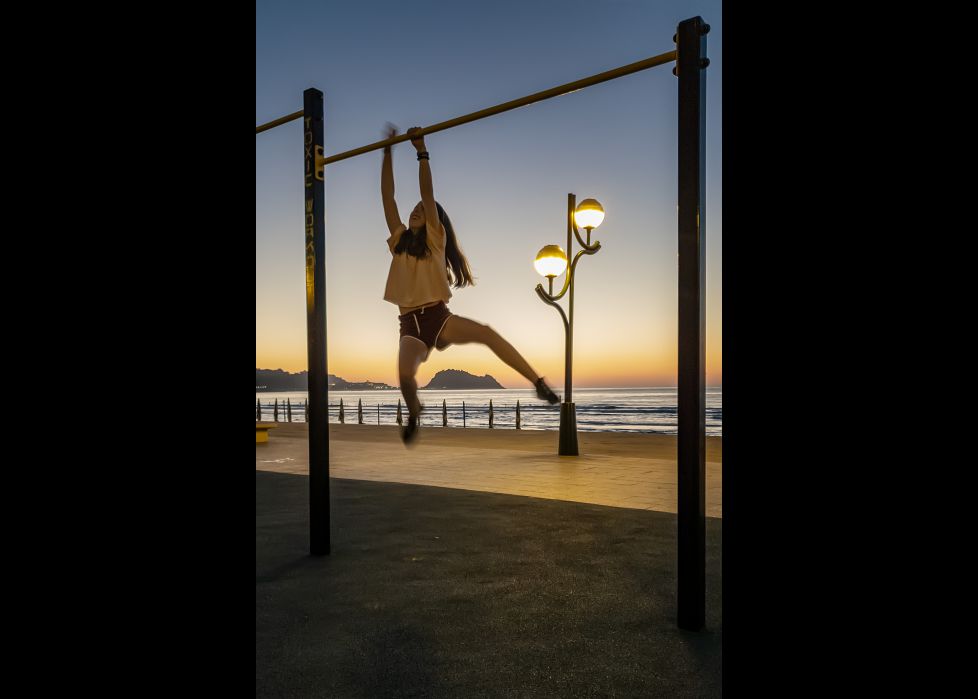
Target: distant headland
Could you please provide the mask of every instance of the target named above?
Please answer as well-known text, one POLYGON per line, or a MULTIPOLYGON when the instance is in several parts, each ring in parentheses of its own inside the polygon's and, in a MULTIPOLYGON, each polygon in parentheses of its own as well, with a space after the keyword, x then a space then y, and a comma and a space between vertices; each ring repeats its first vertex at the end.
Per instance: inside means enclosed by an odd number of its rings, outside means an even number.
POLYGON ((490 375, 479 377, 460 370, 449 369, 439 371, 423 389, 430 390, 447 390, 494 389, 505 389, 490 375))
MULTIPOLYGON (((489 374, 480 377, 461 370, 449 369, 438 372, 422 390, 461 390, 484 389, 505 389, 489 374)), ((307 371, 291 373, 280 370, 256 369, 256 392, 304 391, 308 389, 307 371)), ((352 382, 328 373, 328 391, 339 391, 397 390, 397 387, 378 382, 352 382)))
MULTIPOLYGON (((289 373, 280 369, 272 370, 256 368, 256 392, 297 391, 303 391, 308 390, 308 371, 289 373)), ((349 382, 332 374, 327 375, 328 390, 335 391, 397 390, 395 387, 382 383, 368 381, 364 382, 349 382)))

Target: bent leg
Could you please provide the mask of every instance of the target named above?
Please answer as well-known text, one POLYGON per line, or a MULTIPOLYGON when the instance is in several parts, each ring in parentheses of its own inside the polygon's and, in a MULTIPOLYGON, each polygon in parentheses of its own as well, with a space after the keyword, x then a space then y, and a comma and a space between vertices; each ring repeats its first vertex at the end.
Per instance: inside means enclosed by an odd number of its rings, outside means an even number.
POLYGON ((428 350, 424 343, 412 337, 402 337, 399 344, 398 366, 400 385, 410 415, 416 416, 420 413, 421 407, 417 394, 416 372, 418 368, 426 359, 428 355, 428 350))
POLYGON ((531 384, 535 384, 539 376, 513 346, 489 326, 457 315, 452 315, 447 321, 439 337, 439 342, 454 344, 465 344, 474 342, 486 345, 505 363, 526 378, 531 384))

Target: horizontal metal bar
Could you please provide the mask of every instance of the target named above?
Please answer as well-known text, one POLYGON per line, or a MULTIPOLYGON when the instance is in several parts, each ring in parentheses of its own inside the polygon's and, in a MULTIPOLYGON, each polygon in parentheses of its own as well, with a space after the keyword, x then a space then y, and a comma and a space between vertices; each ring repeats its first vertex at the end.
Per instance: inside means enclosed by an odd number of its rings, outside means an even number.
POLYGON ((302 117, 305 111, 301 110, 267 123, 256 127, 256 134, 302 117))
MULTIPOLYGON (((663 64, 675 61, 678 53, 674 50, 669 52, 595 75, 475 112, 430 126, 423 128, 417 135, 422 136, 524 106, 553 97, 576 91, 583 88, 663 64)), ((411 139, 409 135, 403 134, 396 137, 387 139, 362 147, 334 155, 324 159, 321 164, 326 165, 411 139)))

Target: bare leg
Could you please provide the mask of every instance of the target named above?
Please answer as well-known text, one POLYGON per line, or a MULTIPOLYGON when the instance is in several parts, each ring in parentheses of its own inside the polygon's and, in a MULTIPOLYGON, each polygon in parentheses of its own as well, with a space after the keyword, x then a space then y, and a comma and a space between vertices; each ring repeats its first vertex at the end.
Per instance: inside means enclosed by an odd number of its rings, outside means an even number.
POLYGON ((526 378, 531 384, 535 384, 539 376, 513 346, 488 325, 482 324, 460 316, 453 315, 447 321, 438 339, 438 343, 463 344, 474 342, 486 345, 505 363, 526 378))
POLYGON ((421 342, 413 338, 401 337, 398 360, 400 385, 410 416, 417 416, 421 410, 421 405, 417 395, 416 373, 421 363, 425 362, 428 352, 427 347, 421 342))

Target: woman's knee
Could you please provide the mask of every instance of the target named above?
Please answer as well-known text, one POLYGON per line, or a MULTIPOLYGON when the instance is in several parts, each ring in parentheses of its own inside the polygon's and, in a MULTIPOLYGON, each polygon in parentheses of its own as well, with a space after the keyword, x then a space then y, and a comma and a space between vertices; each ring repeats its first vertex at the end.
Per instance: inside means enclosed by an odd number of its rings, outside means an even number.
POLYGON ((419 367, 425 360, 427 356, 427 352, 425 346, 418 344, 416 348, 413 342, 406 345, 402 344, 399 355, 398 362, 398 367, 399 377, 403 385, 405 380, 413 381, 419 367))
POLYGON ((401 385, 413 385, 416 379, 416 375, 420 362, 418 361, 410 361, 410 363, 401 363, 398 368, 399 370, 399 379, 401 385))
POLYGON ((471 337, 471 341, 487 344, 495 334, 495 331, 487 324, 476 321, 470 321, 471 323, 470 329, 471 337))
POLYGON ((501 335, 488 324, 480 324, 477 341, 490 347, 496 347, 502 340, 501 335))
POLYGON ((473 328, 473 337, 474 341, 486 344, 491 341, 496 332, 487 324, 476 322, 473 328))

